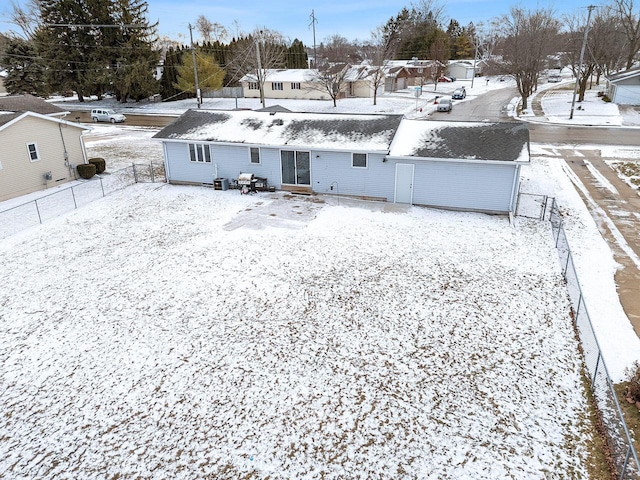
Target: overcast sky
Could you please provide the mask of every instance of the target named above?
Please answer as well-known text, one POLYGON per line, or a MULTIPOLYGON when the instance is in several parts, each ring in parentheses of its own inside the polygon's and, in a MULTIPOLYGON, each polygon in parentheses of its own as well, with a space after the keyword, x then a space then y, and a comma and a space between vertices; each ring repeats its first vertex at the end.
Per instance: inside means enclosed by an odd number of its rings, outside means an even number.
MULTIPOLYGON (((318 43, 330 35, 339 34, 350 39, 368 39, 371 31, 399 12, 403 5, 410 6, 411 2, 384 0, 323 0, 316 4, 286 0, 251 0, 237 1, 187 0, 179 2, 172 0, 149 0, 149 20, 159 22, 159 33, 174 39, 187 41, 189 32, 188 25, 195 22, 199 15, 204 15, 211 21, 224 25, 232 36, 238 32, 248 32, 257 27, 267 27, 278 31, 290 39, 298 38, 310 47, 314 43, 310 17, 313 8, 317 19, 316 38, 318 43)), ((486 22, 499 15, 508 13, 510 6, 519 4, 511 0, 450 0, 441 2, 445 7, 445 27, 451 17, 464 26, 471 22, 486 22)), ((537 1, 519 2, 526 7, 534 9, 538 5, 543 8, 551 7, 561 16, 587 6, 590 2, 577 0, 537 1)), ((0 24, 0 31, 5 32, 13 28, 7 21, 7 13, 11 3, 7 0, 0 0, 0 10, 3 14, 0 24)), ((19 4, 27 0, 18 0, 19 4)))

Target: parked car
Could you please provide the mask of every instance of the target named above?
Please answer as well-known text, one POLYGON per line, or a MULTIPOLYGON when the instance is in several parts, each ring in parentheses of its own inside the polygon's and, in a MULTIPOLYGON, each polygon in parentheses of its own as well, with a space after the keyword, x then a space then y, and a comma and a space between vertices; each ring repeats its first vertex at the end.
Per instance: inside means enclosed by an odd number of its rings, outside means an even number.
POLYGON ((98 108, 93 110, 92 108, 91 115, 93 122, 101 122, 120 123, 125 121, 126 117, 122 114, 118 113, 113 110, 109 109, 98 108))
POLYGON ((465 88, 455 89, 452 95, 452 99, 464 99, 466 96, 466 90, 464 89, 465 88))
POLYGON ((452 103, 451 99, 447 98, 443 98, 438 101, 437 110, 439 112, 451 112, 452 108, 452 103))
POLYGON ((548 80, 549 83, 557 83, 561 82, 561 76, 558 74, 551 74, 553 75, 549 75, 548 80))
POLYGON ((455 77, 449 76, 441 76, 440 78, 439 76, 438 82, 453 82, 457 79, 455 77))

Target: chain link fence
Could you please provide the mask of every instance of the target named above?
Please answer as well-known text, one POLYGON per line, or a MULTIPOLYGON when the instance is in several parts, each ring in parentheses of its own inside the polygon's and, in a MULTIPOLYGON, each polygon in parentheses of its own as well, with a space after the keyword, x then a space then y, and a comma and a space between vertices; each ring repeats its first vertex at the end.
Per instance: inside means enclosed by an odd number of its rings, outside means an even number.
POLYGON ((27 228, 37 225, 92 202, 109 194, 136 183, 148 183, 165 182, 164 164, 134 164, 116 171, 95 176, 88 180, 81 180, 78 184, 41 197, 35 200, 18 205, 0 212, 0 239, 5 238, 27 228))
POLYGON ((572 254, 557 203, 551 198, 548 211, 554 238, 572 306, 573 322, 579 337, 582 348, 585 365, 604 431, 605 440, 608 446, 617 478, 621 480, 640 478, 640 464, 613 385, 595 334, 580 285, 572 254))

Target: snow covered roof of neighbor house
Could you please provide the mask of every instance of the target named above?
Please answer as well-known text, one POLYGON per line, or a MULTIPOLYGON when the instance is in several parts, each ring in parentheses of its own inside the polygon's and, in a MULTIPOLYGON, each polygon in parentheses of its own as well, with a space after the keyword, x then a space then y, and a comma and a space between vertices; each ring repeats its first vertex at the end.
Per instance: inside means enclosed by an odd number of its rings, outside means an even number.
POLYGON ((614 83, 631 78, 636 76, 640 76, 640 67, 613 74, 607 77, 607 80, 614 83))
POLYGON ((396 157, 426 157, 431 158, 491 161, 529 162, 529 132, 527 126, 521 123, 510 122, 496 123, 470 122, 455 122, 410 120, 404 119, 399 127, 391 147, 389 156, 396 157))
POLYGON ((29 111, 45 115, 61 115, 68 112, 42 99, 29 94, 22 95, 12 95, 0 97, 0 111, 11 112, 22 112, 29 111))
POLYGON ((188 110, 173 123, 160 131, 152 138, 188 141, 202 141, 273 146, 288 146, 335 150, 379 151, 388 152, 395 133, 402 119, 401 115, 332 114, 241 111, 218 111, 188 110))

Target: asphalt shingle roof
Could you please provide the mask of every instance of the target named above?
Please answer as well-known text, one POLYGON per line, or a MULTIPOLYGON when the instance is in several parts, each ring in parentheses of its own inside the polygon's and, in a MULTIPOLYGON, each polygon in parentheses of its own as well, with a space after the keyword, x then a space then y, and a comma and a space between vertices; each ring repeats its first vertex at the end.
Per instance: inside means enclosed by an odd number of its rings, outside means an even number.
POLYGON ((402 115, 382 115, 332 114, 241 111, 203 111, 189 110, 171 124, 156 134, 153 138, 168 139, 280 146, 286 145, 321 149, 344 150, 380 151, 387 152, 402 118, 402 115))
POLYGON ((495 123, 426 121, 404 120, 398 132, 390 151, 390 156, 409 156, 448 159, 508 161, 529 161, 529 132, 527 126, 521 123, 511 122, 495 123))
POLYGON ((24 112, 29 111, 45 115, 58 114, 65 112, 66 111, 40 98, 27 94, 23 95, 13 95, 0 97, 0 111, 11 112, 24 112))

